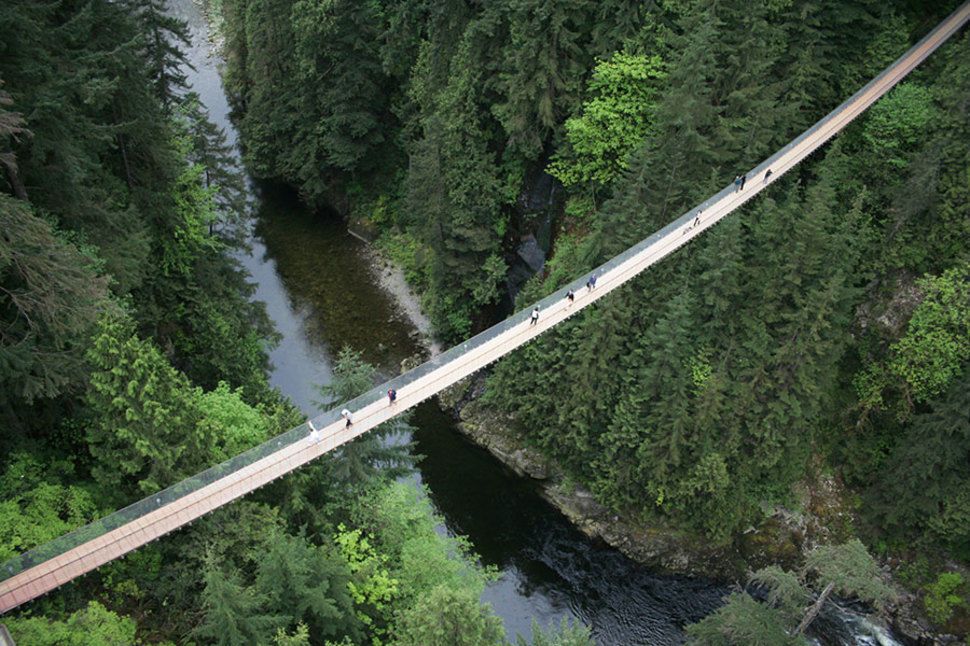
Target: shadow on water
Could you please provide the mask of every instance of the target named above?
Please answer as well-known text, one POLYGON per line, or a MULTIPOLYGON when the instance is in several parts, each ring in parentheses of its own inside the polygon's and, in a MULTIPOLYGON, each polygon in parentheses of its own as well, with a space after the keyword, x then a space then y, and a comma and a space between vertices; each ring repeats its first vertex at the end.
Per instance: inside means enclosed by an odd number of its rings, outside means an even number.
POLYGON ((454 421, 433 403, 420 406, 413 418, 418 453, 426 456, 420 465, 420 475, 449 530, 470 537, 483 563, 497 567, 502 576, 484 595, 504 619, 508 634, 528 634, 532 616, 542 624, 558 623, 561 617, 577 617, 592 628, 598 644, 682 644, 684 624, 698 620, 718 606, 727 589, 704 580, 655 575, 609 547, 589 540, 540 497, 534 482, 516 476, 484 450, 468 442, 453 429, 454 421))

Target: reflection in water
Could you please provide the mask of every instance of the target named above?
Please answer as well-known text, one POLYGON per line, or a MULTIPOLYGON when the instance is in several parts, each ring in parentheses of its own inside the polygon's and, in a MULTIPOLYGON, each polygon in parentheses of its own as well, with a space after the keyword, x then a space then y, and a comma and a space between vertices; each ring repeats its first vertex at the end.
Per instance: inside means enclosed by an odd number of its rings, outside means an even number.
POLYGON ((418 347, 410 337, 408 324, 396 311, 390 297, 375 285, 360 242, 348 233, 336 215, 310 213, 300 205, 291 189, 267 188, 261 190, 255 237, 265 245, 263 262, 273 262, 290 300, 290 309, 306 313, 302 333, 333 357, 345 345, 361 353, 368 362, 394 374, 399 371, 401 359, 418 351, 418 347))
POLYGON ((417 452, 427 457, 419 465, 421 476, 450 531, 470 536, 484 564, 496 566, 503 575, 483 595, 503 618, 508 634, 528 634, 532 616, 541 624, 558 623, 561 617, 577 617, 592 628, 598 644, 680 644, 683 640, 682 626, 702 617, 718 606, 725 589, 702 580, 654 575, 610 547, 590 541, 538 495, 534 482, 516 476, 483 450, 469 443, 454 431, 452 419, 435 406, 425 404, 415 414, 417 452))

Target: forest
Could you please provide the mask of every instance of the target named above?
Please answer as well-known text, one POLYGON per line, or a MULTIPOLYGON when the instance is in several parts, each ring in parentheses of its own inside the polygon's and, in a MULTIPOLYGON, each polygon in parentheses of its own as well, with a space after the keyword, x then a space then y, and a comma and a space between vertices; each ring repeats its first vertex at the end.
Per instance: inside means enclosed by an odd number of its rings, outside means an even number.
MULTIPOLYGON (((965 29, 840 136, 742 211, 608 299, 500 362, 488 376, 484 404, 515 417, 515 433, 618 514, 727 544, 820 473, 843 482, 855 512, 838 545, 822 546, 795 570, 764 568, 718 612, 687 630, 699 644, 803 643, 804 608, 834 593, 881 605, 889 599, 875 561, 898 561, 897 582, 914 590, 937 629, 966 633, 970 616, 970 252, 970 38, 965 29)), ((563 285, 660 227, 784 144, 862 86, 957 6, 954 1, 668 0, 459 0, 208 0, 250 175, 293 185, 309 206, 335 206, 405 270, 442 340, 458 341, 563 285), (515 293, 506 284, 518 242, 549 217, 552 230, 546 266, 515 293), (533 209, 531 197, 543 181, 553 185, 547 205, 533 209)), ((0 13, 0 563, 304 422, 297 408, 268 383, 268 351, 279 338, 233 253, 243 247, 244 179, 226 140, 184 81, 186 26, 166 12, 166 0, 7 0, 0 13)), ((506 631, 480 594, 492 577, 466 540, 444 535, 428 497, 398 479, 414 466, 413 452, 381 441, 407 428, 405 418, 3 618, 18 644, 503 644, 506 631)), ((332 407, 373 386, 376 370, 347 350, 320 400, 332 407)), ((582 625, 533 629, 533 645, 581 646, 593 642, 582 625)))
MULTIPOLYGON (((957 592, 936 619, 943 625, 968 599, 964 578, 945 564, 970 562, 970 394, 967 365, 970 354, 968 119, 970 45, 965 30, 832 143, 760 200, 593 310, 585 312, 500 363, 488 380, 486 400, 494 409, 514 415, 520 442, 539 449, 610 508, 648 524, 662 523, 724 543, 764 519, 766 508, 793 503, 793 487, 820 474, 833 474, 847 486, 856 519, 847 534, 862 537, 875 554, 905 559, 909 581, 931 604, 940 585, 957 592)), ((890 63, 957 5, 953 2, 670 2, 501 0, 494 2, 331 2, 219 0, 213 3, 225 37, 227 88, 239 110, 247 163, 254 172, 295 185, 308 203, 338 205, 350 220, 376 233, 377 244, 406 268, 442 338, 464 339, 507 311, 507 276, 518 242, 552 212, 553 237, 546 266, 514 296, 522 308, 624 249, 726 184, 816 121, 890 63), (557 187, 545 212, 528 206, 542 178, 552 176, 557 187)))
MULTIPOLYGON (((184 83, 186 26, 166 13, 163 0, 70 0, 41 3, 17 0, 0 5, 0 414, 0 562, 8 559, 211 466, 304 421, 300 412, 267 382, 268 357, 276 335, 232 251, 242 246, 243 178, 224 138, 184 83)), ((399 479, 414 463, 408 446, 386 446, 381 437, 407 431, 407 420, 399 420, 338 453, 93 573, 2 619, 19 645, 236 644, 506 644, 503 623, 479 598, 492 573, 480 566, 468 542, 438 533, 440 522, 425 494, 399 479)), ((375 371, 350 350, 338 357, 334 381, 319 393, 323 404, 344 401, 373 386, 375 371)), ((586 628, 567 626, 533 631, 535 644, 587 644, 586 628)))

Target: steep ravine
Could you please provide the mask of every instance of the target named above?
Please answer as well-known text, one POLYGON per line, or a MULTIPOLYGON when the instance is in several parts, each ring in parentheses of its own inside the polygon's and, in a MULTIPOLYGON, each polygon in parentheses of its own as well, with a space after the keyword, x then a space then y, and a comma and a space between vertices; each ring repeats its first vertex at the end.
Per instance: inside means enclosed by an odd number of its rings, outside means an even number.
MULTIPOLYGON (((485 423, 475 415, 478 403, 461 407, 460 436, 451 413, 458 400, 469 402, 464 391, 447 396, 442 411, 434 401, 420 407, 413 418, 418 453, 424 456, 416 480, 425 486, 450 532, 469 536, 483 563, 495 567, 500 575, 483 596, 503 619, 509 636, 529 633, 532 618, 546 625, 567 617, 589 624, 598 644, 679 644, 684 640, 683 626, 713 611, 729 588, 710 579, 712 574, 733 578, 744 559, 739 555, 705 551, 704 546, 671 532, 639 530, 607 512, 581 490, 563 486, 554 469, 530 452, 519 448, 500 417, 485 423)), ((414 298, 387 264, 351 235, 334 214, 308 212, 289 188, 264 186, 254 190, 256 207, 250 253, 240 257, 257 286, 256 298, 264 302, 283 339, 273 353, 272 382, 307 412, 316 410, 317 384, 329 382, 331 357, 345 344, 355 348, 387 374, 395 371, 402 360, 420 350, 422 320, 414 298)), ((174 12, 189 22, 192 35, 190 82, 208 108, 212 119, 236 140, 204 20, 193 0, 170 0, 174 12)), ((838 618, 826 632, 824 643, 877 643, 838 618)))

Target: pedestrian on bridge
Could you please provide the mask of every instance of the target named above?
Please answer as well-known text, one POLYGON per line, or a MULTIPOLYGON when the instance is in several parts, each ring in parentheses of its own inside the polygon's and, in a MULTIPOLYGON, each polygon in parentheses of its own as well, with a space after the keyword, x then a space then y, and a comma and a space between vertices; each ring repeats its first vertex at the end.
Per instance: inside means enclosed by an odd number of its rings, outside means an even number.
POLYGON ((345 408, 341 412, 342 417, 346 420, 345 428, 348 428, 352 426, 352 415, 351 411, 345 408))
POLYGON ((735 192, 736 193, 741 190, 742 186, 742 179, 741 175, 737 175, 734 180, 735 192))
POLYGON ((575 295, 574 291, 570 288, 567 292, 566 297, 570 305, 574 304, 575 295))
POLYGON ((389 400, 389 404, 392 405, 396 402, 397 393, 395 389, 393 388, 392 388, 387 391, 387 395, 389 400))
POLYGON ((700 215, 701 217, 702 210, 699 210, 696 215, 693 224, 694 228, 700 224, 701 220, 700 215))
POLYGON ((746 174, 742 174, 740 177, 740 190, 744 191, 743 190, 746 182, 746 174))
POLYGON ((539 317, 539 306, 536 306, 533 310, 531 314, 530 327, 537 324, 539 317))
POLYGON ((320 439, 320 431, 313 425, 312 420, 307 419, 307 424, 310 429, 308 440, 312 443, 317 443, 320 439))
POLYGON ((596 283, 597 277, 593 273, 589 278, 586 284, 588 291, 592 291, 596 287, 596 283))
POLYGON ((772 174, 772 170, 769 168, 764 175, 763 184, 767 184, 772 174))

